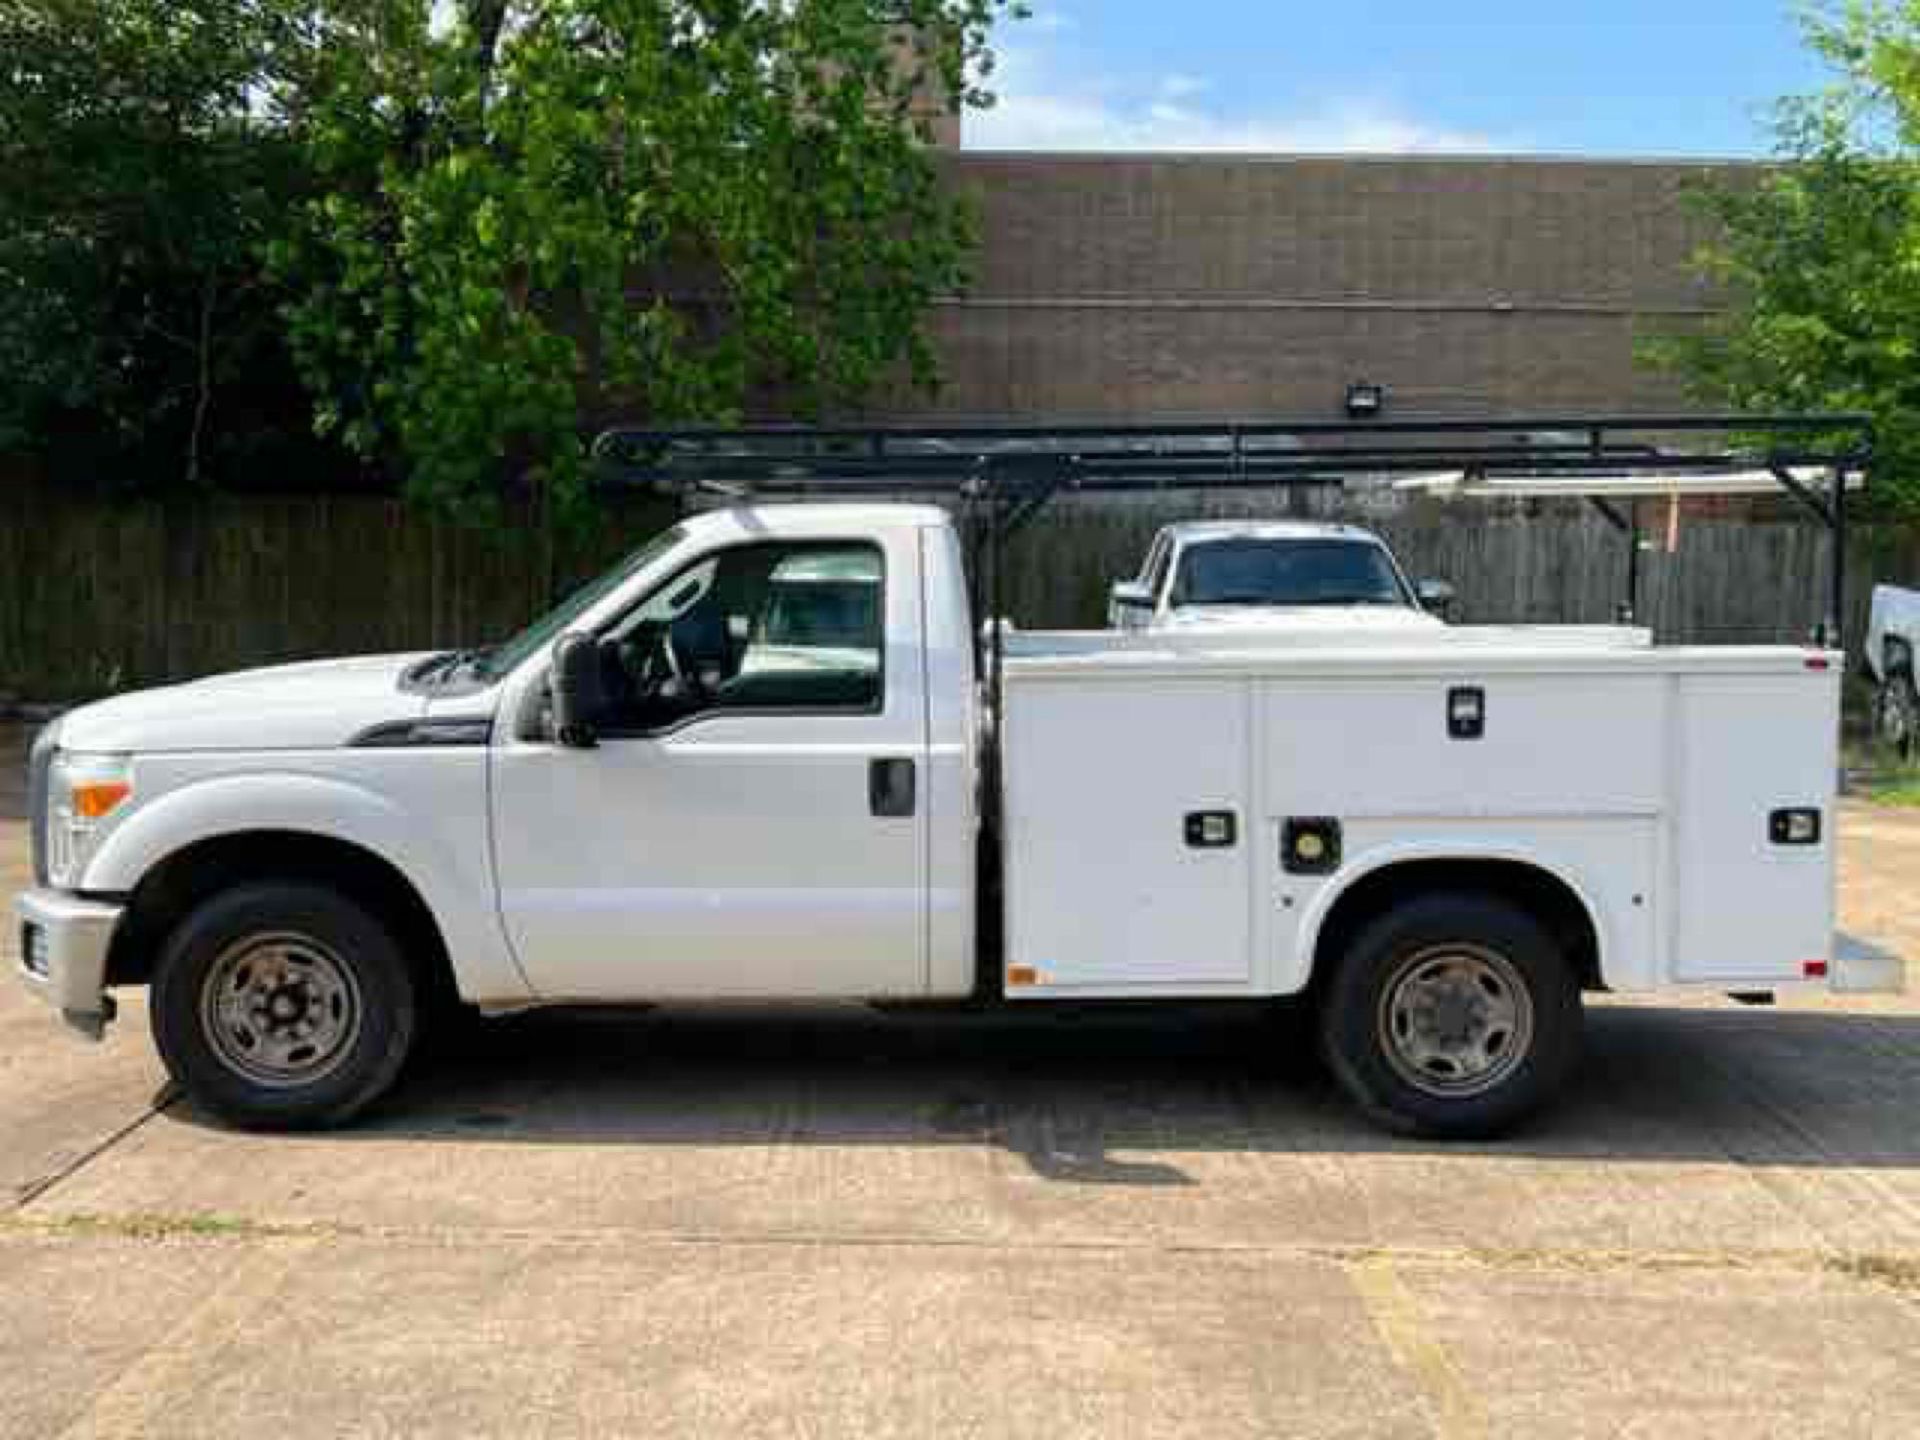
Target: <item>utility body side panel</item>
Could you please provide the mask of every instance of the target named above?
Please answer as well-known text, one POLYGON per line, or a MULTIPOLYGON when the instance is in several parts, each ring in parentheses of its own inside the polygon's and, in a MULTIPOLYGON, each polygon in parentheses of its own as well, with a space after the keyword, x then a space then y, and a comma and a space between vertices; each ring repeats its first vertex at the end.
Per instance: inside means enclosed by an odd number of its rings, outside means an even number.
POLYGON ((1677 894, 1671 950, 1671 978, 1741 988, 1777 972, 1772 956, 1799 971, 1807 961, 1829 960, 1834 922, 1833 792, 1838 768, 1838 667, 1830 675, 1791 685, 1766 675, 1705 675, 1679 678, 1680 712, 1669 759, 1674 789, 1671 820, 1677 894), (1823 816, 1819 844, 1783 846, 1770 842, 1767 812, 1776 807, 1818 809, 1823 816))
POLYGON ((1557 880, 1592 917, 1605 984, 1623 991, 1692 984, 1724 989, 1793 986, 1832 948, 1832 816, 1838 695, 1835 659, 1792 649, 1483 649, 1241 651, 1151 656, 1120 648, 1104 656, 1077 642, 1048 657, 1044 637, 1031 637, 1006 669, 1005 742, 1008 993, 1014 998, 1290 994, 1310 982, 1321 926, 1350 886, 1395 864, 1463 860, 1528 866, 1557 880), (1288 821, 1335 822, 1340 855, 1323 873, 1285 862, 1288 821), (1823 821, 1817 844, 1780 845, 1769 831, 1770 815, 1783 808, 1817 809, 1823 821), (1233 844, 1194 847, 1186 827, 1196 814, 1230 815, 1233 844), (1460 692, 1475 697, 1483 723, 1477 735, 1456 733, 1448 717, 1460 692))
POLYGON ((1552 674, 1513 674, 1483 680, 1478 670, 1461 670, 1456 678, 1275 678, 1258 681, 1266 715, 1261 759, 1270 792, 1289 814, 1341 816, 1650 816, 1660 809, 1664 779, 1659 762, 1666 723, 1667 684, 1659 674, 1617 673, 1596 684, 1552 674), (1470 739, 1452 739, 1448 729, 1448 697, 1455 690, 1478 691, 1484 698, 1483 735, 1470 739))
POLYGON ((1250 814, 1253 691, 1244 681, 1203 679, 1189 682, 1122 681, 1109 686, 1053 687, 1008 709, 1005 751, 1008 927, 1018 943, 1009 958, 1038 972, 1048 989, 1156 986, 1252 986, 1250 899, 1254 881, 1248 843, 1197 847, 1186 838, 1189 816, 1250 814))

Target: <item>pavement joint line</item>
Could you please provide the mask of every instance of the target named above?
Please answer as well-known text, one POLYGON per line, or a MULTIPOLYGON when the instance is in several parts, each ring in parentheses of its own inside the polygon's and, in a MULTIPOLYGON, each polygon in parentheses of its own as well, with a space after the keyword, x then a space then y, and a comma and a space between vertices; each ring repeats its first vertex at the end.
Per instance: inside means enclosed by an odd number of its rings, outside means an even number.
POLYGON ((1478 1440, 1490 1434, 1486 1406, 1466 1382, 1445 1349, 1422 1318, 1418 1301, 1403 1283, 1392 1261, 1377 1255, 1346 1267, 1347 1275, 1378 1335, 1400 1368, 1415 1382, 1427 1403, 1437 1440, 1478 1440))
POLYGON ((115 1437, 141 1437, 152 1433, 154 1419, 164 1407, 194 1392, 193 1375, 218 1362, 221 1351, 242 1337, 254 1316, 272 1299, 294 1265, 321 1242, 308 1238, 259 1247, 215 1289, 177 1323, 164 1328, 163 1337, 95 1394, 84 1412, 60 1433, 60 1440, 111 1440, 115 1437))
POLYGON ((76 1174, 132 1135, 172 1105, 178 1098, 178 1092, 169 1087, 157 1103, 150 1104, 141 1114, 112 1132, 65 1164, 19 1188, 10 1208, 16 1212, 40 1200, 56 1187, 76 1174))
POLYGON ((404 1244, 456 1249, 516 1245, 583 1250, 640 1246, 761 1249, 907 1249, 1266 1257, 1356 1267, 1384 1263, 1401 1269, 1482 1269, 1553 1273, 1726 1273, 1832 1275, 1920 1296, 1920 1250, 1848 1251, 1823 1249, 1759 1250, 1643 1251, 1572 1247, 1472 1247, 1240 1242, 1152 1242, 1112 1238, 1050 1239, 801 1232, 726 1233, 618 1228, 424 1227, 362 1225, 331 1221, 272 1221, 206 1214, 76 1213, 65 1215, 0 1215, 0 1238, 21 1237, 221 1243, 303 1240, 404 1244))

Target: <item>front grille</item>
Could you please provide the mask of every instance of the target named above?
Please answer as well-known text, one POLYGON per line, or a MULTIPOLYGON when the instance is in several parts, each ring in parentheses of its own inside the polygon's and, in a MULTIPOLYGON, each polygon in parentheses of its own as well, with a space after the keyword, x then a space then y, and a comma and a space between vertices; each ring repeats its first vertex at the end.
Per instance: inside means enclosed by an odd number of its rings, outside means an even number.
POLYGON ((47 725, 34 742, 29 755, 28 783, 31 849, 33 872, 36 884, 43 886, 48 884, 47 840, 50 772, 56 749, 59 725, 57 721, 47 725))

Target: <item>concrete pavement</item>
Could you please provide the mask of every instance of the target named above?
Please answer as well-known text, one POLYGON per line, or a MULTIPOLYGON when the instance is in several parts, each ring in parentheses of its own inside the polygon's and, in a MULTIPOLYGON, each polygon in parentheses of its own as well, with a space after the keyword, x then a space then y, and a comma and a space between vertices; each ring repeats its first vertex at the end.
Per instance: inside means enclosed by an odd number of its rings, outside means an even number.
MULTIPOLYGON (((1920 1003, 1599 1005, 1577 1094, 1546 1124, 1499 1146, 1437 1147, 1387 1139, 1361 1126, 1311 1069, 1274 1056, 1269 1033, 1236 1021, 887 1018, 852 1010, 780 1015, 663 1011, 636 1018, 533 1016, 503 1026, 462 1056, 420 1067, 371 1122, 338 1136, 266 1137, 224 1133, 167 1099, 137 1002, 99 1048, 69 1038, 8 979, 0 995, 0 1435, 446 1434, 930 1435, 1911 1435, 1920 1425, 1920 1003)), ((1844 819, 1843 913, 1850 930, 1920 956, 1920 817, 1850 808, 1844 819)), ((26 879, 15 764, 0 754, 0 893, 26 879)))

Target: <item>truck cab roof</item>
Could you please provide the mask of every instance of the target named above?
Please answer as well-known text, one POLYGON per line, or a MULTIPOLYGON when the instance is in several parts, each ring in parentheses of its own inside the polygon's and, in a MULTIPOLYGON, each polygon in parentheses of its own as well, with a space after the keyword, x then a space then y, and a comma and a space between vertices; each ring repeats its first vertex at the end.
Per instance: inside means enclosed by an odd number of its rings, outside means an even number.
POLYGON ((808 502, 791 503, 769 502, 746 503, 697 512, 680 521, 682 531, 688 536, 706 539, 865 535, 885 529, 920 529, 950 525, 951 517, 941 507, 922 503, 864 502, 808 502))
POLYGON ((1384 547, 1384 542, 1372 531, 1346 523, 1291 520, 1212 519, 1180 522, 1163 527, 1162 533, 1174 541, 1186 543, 1211 540, 1234 539, 1283 540, 1296 539, 1346 540, 1384 547))

